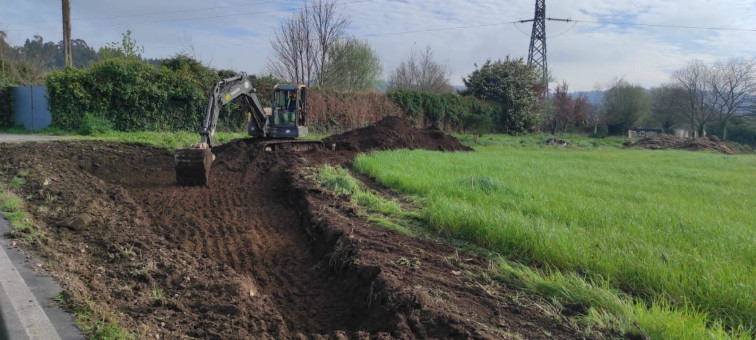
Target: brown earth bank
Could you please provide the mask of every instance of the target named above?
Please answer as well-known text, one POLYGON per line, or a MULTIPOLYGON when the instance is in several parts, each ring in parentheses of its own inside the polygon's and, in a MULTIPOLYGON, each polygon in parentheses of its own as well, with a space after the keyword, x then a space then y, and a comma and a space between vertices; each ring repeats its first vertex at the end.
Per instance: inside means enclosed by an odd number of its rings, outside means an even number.
POLYGON ((673 149, 693 151, 714 151, 731 155, 736 153, 729 145, 720 141, 716 136, 712 136, 699 138, 685 138, 662 134, 659 134, 654 136, 643 138, 635 142, 625 141, 625 147, 643 148, 652 150, 667 149, 673 149))
POLYGON ((402 117, 391 116, 382 119, 374 124, 338 135, 330 136, 322 141, 331 150, 362 152, 373 150, 414 149, 421 149, 441 151, 473 151, 470 147, 464 145, 455 138, 438 129, 416 129, 411 122, 402 117))
MULTIPOLYGON (((564 315, 539 298, 512 289, 489 279, 490 263, 485 258, 460 251, 433 239, 412 238, 372 225, 357 215, 348 198, 324 192, 309 177, 314 164, 348 161, 354 150, 339 152, 319 150, 306 153, 264 152, 251 140, 237 140, 213 149, 216 156, 209 187, 176 187, 173 156, 166 150, 139 145, 96 142, 61 142, 0 145, 0 177, 26 176, 27 182, 18 191, 44 235, 30 246, 48 260, 49 270, 75 302, 88 303, 140 338, 207 338, 216 339, 281 338, 583 338, 587 336, 564 315)), ((436 150, 453 137, 445 136, 425 146, 436 150)), ((427 132, 406 130, 409 135, 427 132)), ((371 149, 358 143, 360 150, 371 149)))

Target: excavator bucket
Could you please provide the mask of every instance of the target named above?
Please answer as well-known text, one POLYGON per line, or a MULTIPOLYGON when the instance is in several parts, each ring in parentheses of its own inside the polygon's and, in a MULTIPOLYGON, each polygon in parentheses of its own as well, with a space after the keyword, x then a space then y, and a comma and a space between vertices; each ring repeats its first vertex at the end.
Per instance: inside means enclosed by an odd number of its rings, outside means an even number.
POLYGON ((186 149, 178 149, 175 155, 176 175, 177 184, 183 186, 206 186, 208 182, 211 165, 215 157, 209 148, 188 148, 186 149))

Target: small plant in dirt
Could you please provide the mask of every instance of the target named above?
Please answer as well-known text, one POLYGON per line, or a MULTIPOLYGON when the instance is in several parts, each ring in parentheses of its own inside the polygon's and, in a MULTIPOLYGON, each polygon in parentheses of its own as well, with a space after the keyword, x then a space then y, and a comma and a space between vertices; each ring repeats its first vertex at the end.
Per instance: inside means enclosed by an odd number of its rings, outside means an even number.
POLYGON ((26 183, 26 182, 23 178, 19 177, 13 177, 9 182, 9 187, 12 189, 18 189, 22 185, 26 183))
POLYGON ((156 303, 158 303, 162 302, 163 296, 163 289, 157 286, 153 286, 152 291, 152 296, 156 303))
POLYGON ((164 293, 163 289, 157 286, 153 286, 151 293, 152 293, 153 301, 154 306, 160 306, 164 304, 164 293))
POLYGON ((418 268, 422 265, 419 259, 415 258, 408 259, 404 257, 402 257, 398 259, 390 262, 389 263, 395 266, 404 266, 414 268, 418 268))
POLYGON ((119 246, 119 249, 121 253, 124 257, 131 258, 136 257, 136 253, 134 251, 133 246, 125 247, 127 246, 119 246))

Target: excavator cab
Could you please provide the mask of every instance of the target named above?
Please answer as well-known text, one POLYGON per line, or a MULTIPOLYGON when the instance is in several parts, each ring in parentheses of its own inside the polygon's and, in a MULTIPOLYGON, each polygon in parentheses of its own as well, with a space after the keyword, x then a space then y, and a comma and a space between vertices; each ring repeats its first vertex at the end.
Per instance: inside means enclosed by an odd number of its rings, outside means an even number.
POLYGON ((252 136, 279 139, 291 139, 303 137, 308 134, 308 129, 304 126, 306 115, 306 103, 307 89, 306 85, 287 84, 285 85, 276 85, 273 90, 270 110, 266 110, 267 124, 263 127, 264 131, 260 131, 250 117, 248 128, 248 133, 252 136))

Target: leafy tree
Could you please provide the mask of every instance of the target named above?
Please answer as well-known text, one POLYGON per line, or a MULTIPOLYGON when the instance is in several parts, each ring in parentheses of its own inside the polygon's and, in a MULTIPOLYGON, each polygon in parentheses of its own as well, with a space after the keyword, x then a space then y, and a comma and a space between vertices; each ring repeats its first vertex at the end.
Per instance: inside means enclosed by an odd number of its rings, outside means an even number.
POLYGON ((604 112, 609 129, 610 134, 623 134, 644 118, 650 113, 650 100, 644 89, 639 85, 633 85, 623 79, 618 79, 606 93, 604 97, 604 112))
POLYGON ((140 60, 141 58, 141 54, 144 53, 144 47, 137 45, 136 40, 132 38, 132 30, 128 30, 122 34, 122 38, 121 42, 112 42, 107 44, 107 46, 99 48, 99 54, 105 59, 118 58, 140 60))
POLYGON ((273 89, 275 85, 280 83, 280 80, 276 78, 271 75, 261 76, 253 75, 249 75, 249 79, 253 86, 257 91, 258 96, 263 106, 271 106, 270 102, 272 95, 273 89))
POLYGON ((685 111, 685 91, 680 87, 670 84, 665 84, 659 87, 653 88, 650 92, 650 98, 652 103, 651 112, 651 120, 660 126, 665 133, 669 133, 681 124, 684 120, 683 112, 685 111))
POLYGON ((361 91, 374 90, 378 85, 380 76, 382 72, 382 67, 378 55, 371 47, 368 42, 355 39, 344 39, 334 44, 331 51, 331 54, 323 73, 324 78, 320 81, 319 86, 328 89, 361 91))
POLYGON ((534 113, 537 108, 540 79, 533 67, 524 63, 522 58, 511 59, 507 56, 505 60, 500 60, 493 62, 489 60, 481 67, 474 71, 463 81, 467 88, 466 93, 470 94, 479 99, 500 104, 500 111, 495 120, 495 124, 498 131, 510 133, 522 133, 533 129, 538 122, 538 118, 534 113))

